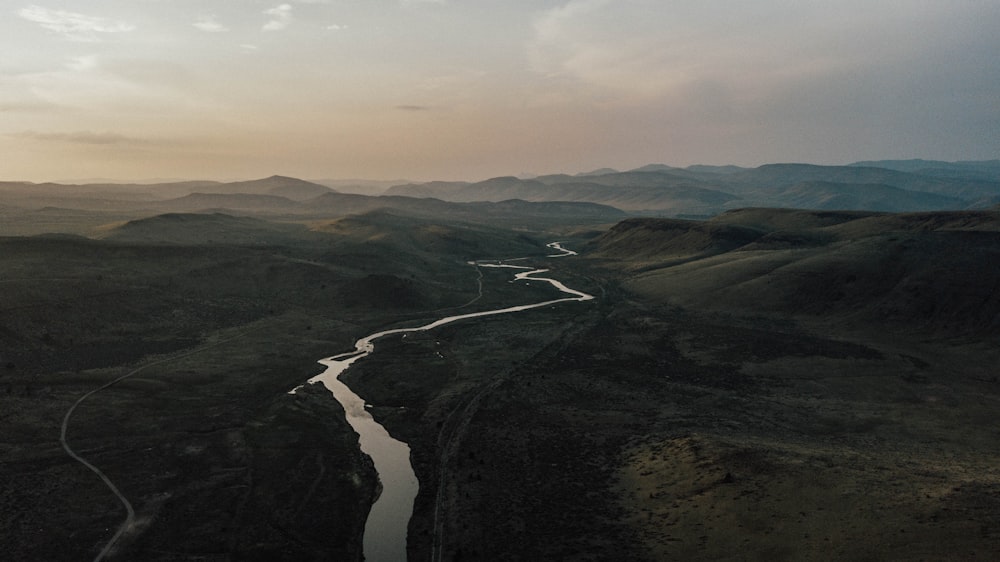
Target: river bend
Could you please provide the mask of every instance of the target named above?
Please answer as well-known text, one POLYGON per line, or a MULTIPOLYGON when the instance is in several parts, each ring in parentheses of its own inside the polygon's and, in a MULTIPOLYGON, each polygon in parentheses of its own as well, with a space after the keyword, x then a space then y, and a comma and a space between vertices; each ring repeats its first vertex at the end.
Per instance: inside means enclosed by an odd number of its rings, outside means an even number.
MULTIPOLYGON (((515 280, 530 280, 547 282, 560 291, 570 296, 536 303, 444 317, 419 327, 390 329, 378 332, 357 340, 354 350, 323 359, 318 362, 327 367, 324 372, 310 379, 309 383, 322 383, 344 407, 347 421, 360 436, 360 449, 371 457, 382 487, 381 493, 373 505, 365 526, 363 548, 365 560, 369 562, 397 562, 406 559, 407 528, 418 489, 418 482, 410 462, 410 449, 407 444, 391 437, 383 426, 376 422, 366 409, 364 400, 339 380, 339 376, 356 361, 374 352, 374 341, 388 335, 430 330, 446 324, 461 320, 523 311, 563 302, 592 300, 594 296, 568 287, 558 280, 536 276, 549 270, 509 264, 498 261, 469 262, 476 267, 505 268, 524 270, 515 275, 515 280)), ((554 242, 547 245, 558 253, 545 256, 552 258, 576 255, 573 251, 563 248, 559 242, 554 242)))

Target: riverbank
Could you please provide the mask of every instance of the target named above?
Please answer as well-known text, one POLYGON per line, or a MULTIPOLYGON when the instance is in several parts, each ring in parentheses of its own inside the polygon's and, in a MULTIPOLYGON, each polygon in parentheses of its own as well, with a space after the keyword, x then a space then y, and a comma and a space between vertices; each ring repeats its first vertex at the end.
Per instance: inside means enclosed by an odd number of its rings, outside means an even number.
MULTIPOLYGON (((136 525, 111 552, 109 560, 243 557, 359 559, 363 525, 376 489, 375 476, 339 406, 324 392, 286 393, 321 370, 315 359, 349 347, 358 336, 394 321, 469 302, 478 294, 474 271, 454 256, 415 256, 402 252, 345 259, 367 247, 346 237, 320 239, 305 231, 301 245, 185 245, 151 242, 103 242, 74 237, 0 239, 4 292, 0 294, 0 420, 0 551, 19 559, 76 560, 95 556, 126 517, 123 508, 96 476, 59 448, 60 423, 69 407, 81 396, 143 365, 156 364, 92 396, 73 415, 66 435, 75 450, 104 471, 136 508, 136 525)), ((513 245, 534 247, 523 237, 513 245)))
MULTIPOLYGON (((129 498, 137 512, 135 532, 125 535, 108 559, 159 559, 172 556, 202 556, 211 552, 292 553, 313 556, 334 551, 349 559, 359 553, 361 532, 376 484, 373 470, 356 450, 357 437, 343 421, 343 410, 323 393, 310 390, 292 398, 281 392, 303 376, 296 372, 312 368, 299 356, 278 350, 294 348, 317 354, 331 343, 308 337, 307 333, 344 330, 321 319, 292 314, 234 328, 216 336, 231 341, 192 357, 162 363, 95 395, 78 409, 69 428, 68 439, 86 458, 101 468, 129 498), (298 546, 289 547, 290 536, 298 546)), ((124 519, 124 511, 98 479, 58 449, 58 420, 72 399, 118 371, 95 370, 35 379, 32 393, 5 396, 6 436, 19 435, 17 442, 5 438, 3 482, 0 493, 5 554, 22 559, 78 560, 81 552, 98 551, 124 519)))
POLYGON ((995 383, 962 374, 990 371, 997 352, 976 342, 929 341, 918 334, 850 333, 788 320, 717 315, 643 302, 615 288, 615 277, 573 264, 569 275, 584 273, 602 281, 605 296, 590 309, 554 308, 444 328, 430 337, 391 342, 354 375, 358 393, 379 406, 372 411, 392 432, 410 441, 422 487, 411 529, 410 559, 427 559, 437 540, 442 559, 529 558, 599 560, 731 559, 735 552, 762 559, 947 558, 957 552, 968 558, 985 558, 1000 545, 1000 533, 991 522, 1000 509, 1000 481, 989 418, 995 410, 995 383), (419 363, 420 391, 402 375, 419 363))
MULTIPOLYGON (((417 327, 395 328, 381 331, 360 339, 355 344, 355 350, 342 353, 320 361, 325 367, 324 372, 309 380, 310 384, 322 384, 331 392, 347 413, 347 421, 360 436, 361 451, 371 457, 381 485, 381 492, 367 519, 364 542, 365 558, 375 561, 392 561, 406 558, 408 529, 418 491, 417 478, 410 461, 411 451, 408 445, 392 437, 366 410, 366 402, 339 380, 355 362, 363 361, 373 353, 379 340, 395 336, 401 339, 437 330, 452 323, 473 321, 568 303, 592 300, 592 295, 569 287, 556 279, 539 276, 549 270, 523 265, 469 262, 477 271, 478 295, 470 304, 482 298, 484 292, 482 268, 519 271, 512 277, 518 284, 526 287, 532 283, 547 284, 564 296, 525 304, 509 304, 500 308, 461 313, 437 319, 417 327)), ((551 259, 576 255, 573 251, 565 249, 556 241, 547 246, 558 253, 546 256, 551 259)), ((526 263, 533 260, 517 258, 518 263, 526 263)))

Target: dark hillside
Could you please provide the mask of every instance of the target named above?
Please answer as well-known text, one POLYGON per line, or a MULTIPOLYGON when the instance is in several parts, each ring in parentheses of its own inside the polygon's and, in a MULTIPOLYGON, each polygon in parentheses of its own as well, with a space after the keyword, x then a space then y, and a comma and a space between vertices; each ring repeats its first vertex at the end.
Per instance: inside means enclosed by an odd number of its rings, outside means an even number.
POLYGON ((313 215, 342 216, 384 210, 400 216, 420 217, 431 220, 441 218, 472 223, 508 226, 522 226, 526 228, 543 228, 568 223, 601 223, 619 220, 626 214, 616 208, 591 203, 558 201, 550 202, 531 202, 507 199, 496 202, 477 202, 459 203, 430 198, 395 196, 372 197, 360 195, 330 193, 309 201, 308 205, 313 215))
POLYGON ((959 178, 976 179, 988 181, 1000 181, 1000 160, 947 162, 943 161, 916 159, 909 160, 887 160, 858 162, 851 164, 851 166, 884 168, 928 176, 947 178, 959 178))
POLYGON ((597 240, 593 255, 616 260, 648 270, 629 282, 632 288, 647 297, 714 310, 739 310, 822 317, 854 324, 876 325, 882 323, 904 328, 959 333, 1000 330, 1000 220, 996 213, 971 212, 869 215, 848 213, 827 215, 811 212, 750 210, 724 215, 716 222, 649 221, 641 225, 626 220, 597 240), (707 244, 712 225, 722 221, 731 229, 724 245, 707 244), (677 265, 672 257, 696 255, 700 258, 677 265), (735 233, 758 233, 757 238, 731 236, 735 233), (650 262, 651 255, 661 260, 658 267, 650 262))
POLYGON ((678 168, 664 164, 649 164, 644 166, 630 170, 628 172, 666 172, 671 173, 682 170, 678 168))
POLYGON ((754 208, 728 210, 710 219, 712 223, 739 225, 762 229, 767 231, 808 229, 825 227, 852 221, 862 218, 881 215, 877 213, 864 211, 819 211, 795 209, 754 208))
POLYGON ((310 227, 312 231, 333 237, 331 244, 337 248, 353 247, 383 259, 396 254, 414 256, 426 261, 451 260, 463 261, 493 256, 510 256, 533 255, 545 253, 544 245, 534 238, 524 234, 513 236, 507 231, 491 227, 449 222, 445 220, 430 221, 418 218, 398 215, 385 211, 374 211, 369 213, 313 223, 310 227))
POLYGON ((295 178, 275 175, 264 179, 227 183, 219 185, 217 189, 210 190, 215 193, 235 193, 279 196, 298 201, 302 201, 314 198, 327 193, 336 192, 332 188, 295 178))
POLYGON ((396 186, 389 191, 393 195, 432 196, 456 202, 493 201, 515 198, 530 201, 585 201, 608 205, 634 213, 674 216, 710 216, 727 208, 757 206, 835 210, 867 210, 891 212, 954 210, 987 205, 989 198, 1000 196, 1000 183, 976 168, 956 167, 947 174, 924 174, 879 167, 843 166, 822 166, 806 164, 770 164, 752 169, 729 166, 694 166, 684 169, 661 165, 652 165, 625 172, 599 170, 592 173, 573 175, 563 174, 543 175, 528 180, 507 175, 471 184, 456 182, 436 182, 396 186))
POLYGON ((968 206, 968 201, 959 198, 898 188, 890 185, 876 184, 848 184, 823 181, 808 181, 774 191, 768 199, 781 202, 783 206, 801 209, 839 210, 862 209, 871 211, 894 212, 928 211, 935 210, 959 210, 968 206))
POLYGON ((375 213, 307 226, 224 215, 167 214, 109 226, 103 241, 69 236, 0 238, 0 401, 5 431, 0 441, 4 470, 0 470, 0 522, 4 556, 21 560, 62 560, 92 557, 123 519, 122 509, 101 481, 59 450, 60 421, 76 399, 129 372, 136 374, 104 389, 74 415, 70 441, 126 491, 142 524, 118 545, 118 558, 141 560, 213 558, 239 559, 360 560, 361 530, 378 485, 369 460, 359 452, 357 435, 347 426, 342 408, 319 386, 288 392, 319 372, 317 359, 349 349, 357 337, 404 320, 423 320, 482 298, 482 307, 505 301, 506 282, 484 297, 478 290, 477 271, 463 259, 515 255, 543 255, 551 251, 527 235, 502 230, 375 213))
POLYGON ((470 184, 469 182, 457 182, 433 181, 432 182, 403 184, 393 186, 384 191, 384 195, 395 196, 401 196, 425 198, 436 198, 444 200, 451 200, 455 193, 459 192, 470 184))
POLYGON ((233 194, 211 193, 193 193, 176 199, 159 202, 154 206, 158 210, 173 212, 189 212, 236 211, 250 213, 272 214, 277 213, 301 213, 308 209, 300 203, 289 198, 276 195, 248 194, 240 193, 233 194))
POLYGON ((120 225, 110 225, 105 228, 102 238, 118 242, 191 245, 285 245, 300 242, 309 235, 304 226, 275 223, 248 217, 238 217, 220 213, 206 214, 192 214, 170 213, 147 218, 130 221, 120 225))
POLYGON ((830 182, 844 184, 880 184, 908 190, 935 194, 964 199, 972 199, 1000 194, 1000 182, 983 181, 972 179, 948 179, 929 177, 882 168, 873 168, 854 166, 822 166, 806 164, 768 164, 755 169, 729 175, 724 177, 724 185, 742 195, 762 188, 769 189, 786 188, 804 182, 830 182))
MULTIPOLYGON (((536 179, 527 179, 523 180, 512 176, 505 176, 488 179, 468 185, 448 198, 452 200, 465 202, 478 201, 500 201, 510 199, 520 199, 530 201, 547 199, 546 194, 546 185, 536 179)), ((558 198, 558 200, 572 200, 572 198, 558 198)))
POLYGON ((686 168, 685 169, 690 172, 709 174, 729 174, 741 172, 747 170, 747 168, 731 165, 718 166, 712 165, 693 165, 686 168))
POLYGON ((722 253, 742 247, 764 236, 765 232, 756 228, 704 222, 669 219, 641 219, 637 218, 624 221, 616 225, 595 241, 593 255, 618 259, 646 262, 657 260, 676 260, 700 258, 722 253))
POLYGON ((733 558, 807 560, 936 560, 988 558, 1000 548, 1000 534, 992 523, 1000 519, 1000 478, 994 421, 1000 412, 997 366, 1000 362, 1000 216, 997 212, 882 213, 780 209, 741 209, 704 221, 624 221, 598 237, 585 256, 609 281, 606 302, 621 298, 596 327, 567 346, 567 351, 540 369, 524 402, 548 400, 550 410, 579 415, 579 428, 608 427, 625 412, 643 412, 631 423, 646 424, 627 445, 619 487, 627 519, 654 560, 728 560, 733 558), (723 251, 711 245, 722 227, 761 233, 756 239, 723 251), (581 415, 550 396, 575 391, 574 407, 585 408, 589 400, 615 410, 613 416, 581 415))
MULTIPOLYGON (((316 371, 315 359, 350 344, 353 320, 379 321, 376 310, 350 314, 345 306, 351 280, 364 274, 348 266, 287 255, 275 247, 185 245, 44 237, 0 239, 0 268, 4 273, 0 295, 0 394, 5 430, 1 438, 4 470, 0 470, 0 526, 5 558, 24 560, 66 560, 93 557, 123 519, 123 510, 97 478, 59 450, 60 421, 77 398, 133 370, 149 367, 103 392, 75 414, 68 436, 80 452, 107 472, 129 497, 143 525, 118 547, 117 559, 153 560, 201 558, 227 552, 231 558, 273 559, 276 552, 299 559, 358 559, 361 531, 377 484, 368 460, 357 452, 357 437, 345 423, 343 410, 324 393, 286 394, 316 371), (274 527, 296 528, 294 539, 274 527), (317 510, 303 512, 304 497, 317 510)), ((225 226, 245 231, 261 229, 257 223, 227 217, 161 217, 140 225, 143 234, 225 226)))
POLYGON ((614 172, 596 175, 572 176, 563 174, 543 176, 532 179, 522 179, 512 176, 498 177, 471 184, 433 182, 429 184, 398 186, 391 189, 389 193, 399 195, 423 196, 432 195, 448 201, 461 202, 487 201, 494 202, 516 199, 532 202, 586 202, 605 205, 628 211, 644 211, 682 213, 702 213, 716 210, 737 198, 732 195, 720 191, 713 185, 694 178, 678 176, 662 172, 614 172))
POLYGON ((939 212, 884 214, 860 217, 855 221, 842 223, 828 230, 843 239, 851 239, 880 234, 889 234, 898 232, 967 231, 1000 231, 1000 213, 987 211, 956 211, 943 213, 939 212))
MULTIPOLYGON (((618 172, 586 177, 586 182, 613 187, 634 188, 647 188, 651 187, 668 188, 690 187, 690 188, 713 189, 717 186, 689 178, 684 170, 669 170, 671 171, 636 170, 625 172, 618 172)), ((549 185, 555 185, 565 183, 574 183, 581 180, 572 176, 540 176, 536 180, 549 185)))
POLYGON ((9 207, 0 211, 0 236, 31 236, 49 233, 66 233, 78 235, 91 235, 94 229, 112 222, 123 222, 137 217, 152 214, 128 211, 101 211, 47 207, 32 209, 9 207))

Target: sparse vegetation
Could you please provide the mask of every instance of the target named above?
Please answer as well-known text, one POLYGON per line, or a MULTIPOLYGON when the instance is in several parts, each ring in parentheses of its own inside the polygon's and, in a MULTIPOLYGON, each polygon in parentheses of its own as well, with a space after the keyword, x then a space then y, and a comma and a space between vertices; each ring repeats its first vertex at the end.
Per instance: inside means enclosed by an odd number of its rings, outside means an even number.
MULTIPOLYGON (((363 523, 378 484, 337 402, 316 387, 289 392, 319 370, 315 360, 350 348, 355 339, 381 328, 423 323, 463 307, 472 312, 553 297, 547 284, 510 284, 508 271, 470 267, 467 260, 524 256, 545 259, 546 223, 581 257, 545 261, 553 275, 600 298, 444 326, 432 332, 389 337, 344 376, 393 435, 409 442, 421 487, 410 529, 410 558, 598 560, 749 559, 770 560, 987 558, 1000 549, 1000 474, 994 420, 1000 408, 995 337, 1000 326, 1000 217, 995 210, 910 213, 755 208, 727 212, 706 220, 635 218, 601 226, 612 215, 595 207, 535 206, 522 202, 476 207, 487 219, 470 225, 470 207, 433 220, 426 217, 441 201, 409 212, 369 208, 373 198, 360 198, 365 214, 351 215, 248 211, 201 214, 37 209, 25 217, 59 217, 41 225, 22 217, 4 226, 23 235, 50 229, 91 236, 10 236, 0 239, 0 549, 15 559, 75 560, 95 554, 121 520, 121 509, 96 478, 60 451, 59 422, 74 399, 139 365, 169 359, 100 393, 78 410, 68 438, 115 480, 136 506, 138 524, 112 552, 111 559, 359 559, 363 523)), ((788 185, 815 180, 813 167, 689 170, 740 187, 789 173, 788 185)), ((288 177, 251 183, 254 196, 308 199, 319 189, 288 177)), ((839 181, 876 173, 838 169, 839 181)), ((177 183, 178 193, 212 186, 177 183)), ((924 178, 927 192, 944 184, 924 178)))

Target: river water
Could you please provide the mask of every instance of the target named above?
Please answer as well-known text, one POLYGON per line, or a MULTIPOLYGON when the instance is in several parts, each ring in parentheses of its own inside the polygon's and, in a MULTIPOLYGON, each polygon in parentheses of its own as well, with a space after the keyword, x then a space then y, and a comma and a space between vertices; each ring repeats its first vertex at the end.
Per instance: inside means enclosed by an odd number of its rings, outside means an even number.
MULTIPOLYGON (((363 545, 365 560, 369 562, 397 562, 406 560, 406 546, 407 528, 418 489, 418 482, 410 462, 410 450, 407 444, 391 437, 383 426, 376 422, 366 409, 364 400, 339 380, 339 376, 356 361, 372 353, 375 349, 374 341, 387 335, 426 331, 459 320, 517 312, 564 302, 592 300, 594 296, 567 287, 558 280, 535 276, 549 270, 498 262, 493 263, 483 262, 469 262, 478 267, 505 268, 526 270, 516 274, 515 279, 547 282, 560 291, 572 296, 536 303, 446 317, 418 327, 393 329, 378 332, 357 340, 354 350, 319 360, 327 368, 324 372, 310 379, 309 383, 322 383, 344 407, 348 422, 360 436, 360 449, 371 457, 382 487, 381 493, 373 506, 366 522, 363 545)), ((547 256, 552 258, 576 255, 573 251, 563 248, 557 241, 547 246, 560 253, 547 256)))

